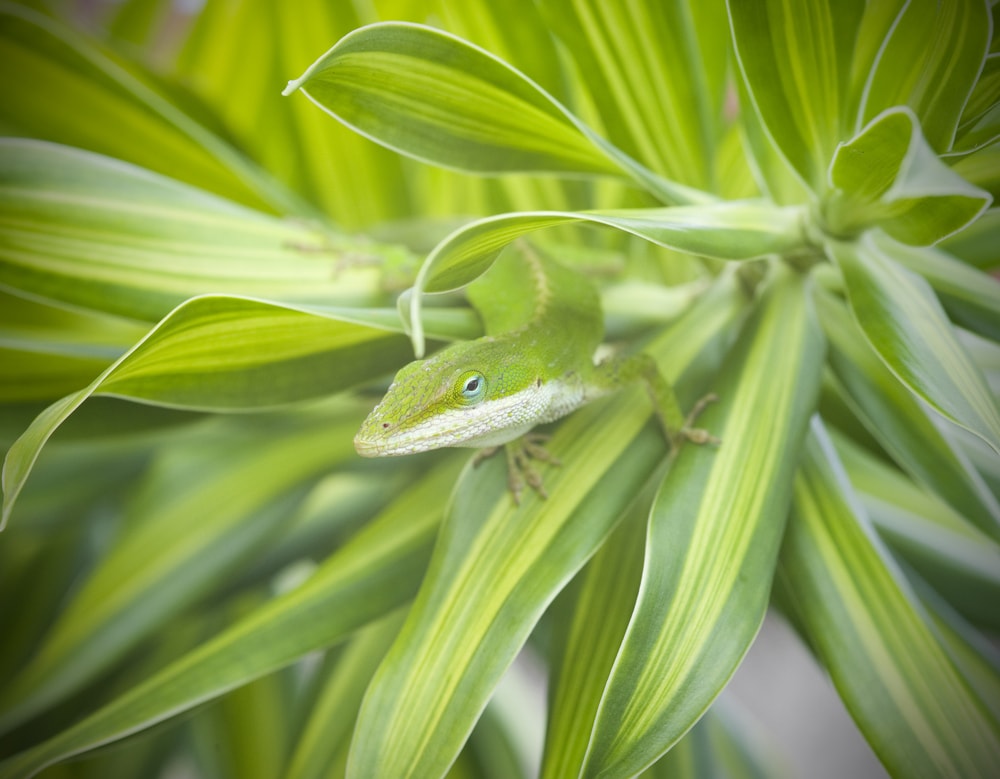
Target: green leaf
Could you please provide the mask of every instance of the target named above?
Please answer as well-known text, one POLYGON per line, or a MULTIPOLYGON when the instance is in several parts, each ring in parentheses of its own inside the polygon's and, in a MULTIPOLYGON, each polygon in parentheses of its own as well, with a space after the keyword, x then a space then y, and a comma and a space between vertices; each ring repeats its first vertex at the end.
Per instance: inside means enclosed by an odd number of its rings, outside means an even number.
POLYGON ((1000 196, 1000 140, 994 142, 974 152, 959 158, 945 158, 953 171, 972 184, 990 193, 995 203, 1000 196))
POLYGON ((30 663, 0 697, 0 729, 6 729, 72 694, 121 659, 123 655, 162 624, 220 584, 289 522, 292 508, 301 498, 304 490, 326 470, 353 456, 352 438, 364 415, 357 406, 339 403, 333 407, 289 414, 259 425, 219 425, 185 445, 176 444, 155 460, 149 478, 142 482, 128 512, 137 528, 106 554, 88 577, 80 582, 30 663))
POLYGON ((887 110, 876 117, 851 140, 838 146, 830 167, 830 181, 834 188, 822 205, 827 230, 834 235, 851 236, 872 225, 878 226, 903 243, 925 245, 937 242, 959 231, 978 217, 990 204, 991 196, 968 182, 941 161, 923 138, 916 118, 908 107, 898 107, 887 110))
POLYGON ((401 606, 415 591, 430 554, 431 543, 441 517, 440 496, 448 491, 456 478, 458 460, 453 459, 434 470, 417 485, 401 494, 375 519, 322 564, 302 586, 276 598, 68 729, 0 764, 0 778, 29 777, 49 765, 122 738, 188 710, 288 664, 310 652, 331 646, 357 629, 401 606))
POLYGON ((947 239, 941 244, 941 248, 968 264, 985 271, 1000 268, 1000 259, 996 251, 996 237, 1000 224, 1000 208, 991 208, 962 232, 947 239))
POLYGON ((154 322, 189 297, 207 293, 242 294, 289 302, 331 305, 387 305, 390 299, 380 287, 378 269, 352 270, 350 266, 374 262, 391 268, 409 265, 415 269, 415 259, 399 247, 381 247, 323 229, 262 214, 181 183, 113 159, 46 142, 9 138, 0 141, 0 283, 31 295, 154 322))
POLYGON ((314 703, 298 738, 284 774, 284 779, 323 779, 328 776, 330 767, 341 752, 346 750, 351 730, 368 683, 402 625, 403 612, 397 612, 371 624, 358 632, 322 681, 314 703))
POLYGON ((599 117, 599 124, 611 142, 655 172, 679 182, 704 189, 715 189, 714 151, 722 109, 725 68, 728 42, 725 28, 716 21, 723 8, 721 0, 708 3, 658 3, 626 4, 589 1, 548 0, 542 5, 555 34, 566 44, 599 117))
POLYGON ((208 0, 195 19, 172 68, 172 78, 190 88, 218 113, 242 148, 276 177, 318 206, 338 225, 351 230, 407 216, 414 210, 409 186, 385 186, 385 182, 402 181, 410 173, 398 155, 377 146, 348 128, 334 124, 305 101, 285 101, 276 87, 309 65, 316 53, 324 50, 335 40, 363 23, 370 14, 359 15, 351 3, 330 3, 323 0, 297 0, 293 13, 266 0, 247 0, 236 5, 225 0, 208 0))
POLYGON ((7 453, 3 469, 4 524, 41 448, 56 429, 89 397, 96 394, 112 395, 155 404, 189 409, 229 411, 260 409, 331 394, 370 381, 395 368, 411 357, 406 337, 383 328, 399 327, 395 312, 360 309, 338 315, 321 314, 237 297, 209 296, 194 299, 178 307, 122 357, 85 388, 56 402, 43 411, 7 453))
POLYGON ((855 244, 828 242, 827 251, 841 268, 853 313, 869 342, 889 369, 912 391, 945 417, 980 437, 1000 453, 1000 411, 982 376, 955 337, 950 324, 929 286, 922 278, 903 268, 867 236, 855 244))
POLYGON ((586 776, 633 775, 654 762, 694 724, 726 684, 755 637, 767 607, 771 580, 798 459, 796 455, 817 397, 824 350, 822 337, 800 276, 775 265, 775 278, 726 362, 726 369, 714 388, 722 399, 698 421, 723 440, 718 449, 685 447, 662 483, 650 516, 646 557, 638 601, 602 699, 584 772, 586 776))
MULTIPOLYGON (((565 466, 545 471, 547 501, 531 494, 515 508, 505 483, 506 464, 498 457, 466 470, 449 507, 430 568, 405 625, 370 686, 355 731, 348 771, 367 776, 439 776, 451 765, 504 669, 510 664, 548 603, 596 550, 663 459, 665 448, 662 432, 648 424, 650 409, 635 387, 579 410, 558 427, 547 447, 565 466)), ((649 350, 673 378, 699 358, 713 364, 720 358, 719 341, 745 307, 734 279, 728 274, 709 295, 649 350)))
POLYGON ((877 531, 897 556, 911 565, 958 610, 972 620, 995 630, 1000 626, 1000 618, 995 607, 1000 598, 1000 546, 996 540, 979 531, 935 496, 920 488, 895 469, 842 436, 830 433, 852 484, 877 531))
POLYGON ((558 644, 552 661, 548 689, 548 719, 541 775, 542 779, 578 776, 583 765, 599 703, 630 618, 641 580, 646 524, 651 497, 643 496, 581 572, 555 602, 551 610, 556 624, 558 644))
POLYGON ((906 268, 923 276, 931 285, 951 319, 957 324, 994 341, 1000 341, 1000 281, 995 278, 953 258, 948 254, 935 248, 921 248, 909 247, 890 241, 882 243, 876 235, 876 242, 880 243, 890 255, 906 268))
POLYGON ((855 415, 884 450, 919 483, 926 486, 993 538, 1000 538, 1000 505, 976 471, 937 428, 929 410, 885 364, 871 347, 843 304, 827 295, 817 295, 817 306, 829 343, 828 363, 855 415))
POLYGON ((722 695, 712 707, 671 750, 641 775, 645 779, 703 779, 708 776, 717 779, 764 779, 790 776, 776 757, 772 745, 761 739, 753 722, 734 705, 732 700, 722 695))
POLYGON ((53 19, 12 3, 0 4, 0 60, 15 77, 0 82, 0 120, 11 134, 25 135, 78 147, 113 156, 252 206, 278 212, 308 214, 310 209, 265 174, 228 143, 187 115, 154 86, 154 80, 101 46, 53 19))
POLYGON ((599 137, 530 79, 480 48, 447 33, 426 26, 402 23, 384 23, 367 26, 348 34, 284 90, 286 95, 300 88, 318 106, 358 132, 396 151, 446 168, 478 173, 541 172, 582 175, 626 175, 669 202, 703 202, 708 196, 661 179, 599 137))
POLYGON ((543 212, 508 214, 480 220, 458 230, 440 243, 424 262, 417 276, 410 311, 411 332, 417 354, 421 354, 423 338, 421 297, 424 292, 440 292, 463 287, 484 272, 506 246, 519 237, 544 228, 580 222, 610 227, 670 249, 722 259, 752 259, 802 248, 804 242, 802 209, 795 207, 782 208, 750 202, 597 212, 543 212))
POLYGON ((959 0, 940 4, 932 0, 912 0, 903 6, 879 52, 864 89, 864 101, 859 114, 859 123, 864 124, 887 109, 897 106, 909 106, 915 113, 929 145, 938 154, 948 151, 953 144, 964 108, 978 78, 988 51, 991 25, 987 3, 976 0, 959 0))
POLYGON ((727 5, 739 67, 753 105, 778 149, 809 188, 818 193, 826 189, 826 170, 836 145, 843 135, 851 57, 864 4, 855 0, 834 3, 827 0, 817 0, 792 6, 777 0, 729 1, 727 5))
POLYGON ((829 671, 846 706, 891 774, 902 776, 993 776, 1000 757, 1000 727, 947 651, 921 605, 872 530, 855 497, 821 423, 815 419, 795 485, 793 510, 783 546, 779 571, 782 588, 809 643, 829 671))

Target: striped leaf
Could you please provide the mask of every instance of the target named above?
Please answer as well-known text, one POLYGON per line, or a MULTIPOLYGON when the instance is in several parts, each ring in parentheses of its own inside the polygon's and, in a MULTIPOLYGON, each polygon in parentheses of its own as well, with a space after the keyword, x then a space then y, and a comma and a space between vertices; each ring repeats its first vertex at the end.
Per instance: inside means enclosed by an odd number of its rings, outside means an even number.
POLYGON ((423 351, 422 293, 447 291, 464 286, 484 272, 504 248, 519 237, 538 230, 565 224, 582 223, 610 227, 658 245, 683 252, 728 260, 744 260, 792 251, 803 246, 803 211, 797 207, 778 207, 750 202, 621 211, 565 213, 555 212, 516 213, 483 219, 459 229, 439 244, 424 262, 417 276, 410 309, 411 334, 418 355, 423 351))
POLYGON ((738 64, 750 98, 768 133, 781 153, 808 187, 818 193, 827 189, 826 170, 835 148, 845 132, 845 109, 853 48, 864 7, 862 2, 831 2, 827 0, 812 0, 792 6, 779 0, 730 0, 727 4, 738 64))
POLYGON ((8 134, 38 138, 106 154, 173 177, 244 204, 274 212, 308 214, 310 208, 254 165, 219 135, 177 107, 156 84, 155 77, 109 51, 54 18, 8 2, 0 10, 0 61, 19 78, 4 79, 0 87, 0 117, 8 134))
POLYGON ((775 279, 728 358, 716 389, 721 399, 700 421, 723 440, 717 451, 693 447, 683 449, 663 483, 651 512, 641 592, 602 699, 584 771, 585 776, 633 775, 656 761, 698 720, 732 675, 756 634, 767 608, 770 585, 790 496, 798 449, 817 398, 824 350, 822 336, 799 276, 775 265, 775 279))
POLYGON ((867 236, 855 244, 828 242, 827 251, 841 268, 853 313, 870 344, 890 370, 913 392, 947 418, 981 437, 1000 453, 1000 408, 980 373, 955 337, 950 324, 928 284, 920 277, 903 268, 867 236))
POLYGON ((285 95, 300 89, 317 105, 348 126, 391 149, 446 168, 478 173, 543 172, 580 175, 625 175, 667 202, 698 202, 708 198, 702 193, 662 179, 605 141, 526 76, 480 48, 447 33, 427 26, 401 23, 383 23, 363 27, 347 35, 286 88, 285 95))
MULTIPOLYGON (((515 508, 506 487, 505 464, 498 457, 465 472, 451 503, 427 577, 400 634, 368 689, 355 732, 347 771, 361 776, 442 776, 454 760, 504 670, 510 664, 547 605, 604 540, 663 459, 666 449, 661 431, 647 424, 651 411, 636 387, 579 410, 558 428, 547 447, 565 466, 545 471, 546 501, 529 495, 515 508)), ((744 308, 735 280, 727 276, 706 303, 698 305, 649 349, 674 379, 703 353, 699 373, 719 360, 721 339, 744 308)))
POLYGON ((925 485, 992 537, 1000 538, 1000 506, 980 476, 938 429, 927 408, 878 357, 842 303, 825 294, 817 296, 818 311, 829 341, 828 363, 855 415, 884 450, 919 483, 925 485))
POLYGON ((375 519, 323 563, 303 585, 271 601, 66 730, 0 764, 0 778, 31 777, 46 766, 125 737, 188 710, 288 664, 310 652, 330 646, 356 630, 399 607, 413 595, 425 568, 442 512, 440 498, 454 482, 459 461, 454 459, 437 467, 417 485, 403 492, 375 519))
POLYGON ((153 322, 188 298, 205 293, 243 294, 280 301, 329 305, 388 305, 389 297, 380 287, 379 275, 416 268, 415 258, 398 247, 388 248, 347 238, 323 227, 283 220, 249 209, 190 186, 110 158, 46 142, 7 138, 0 140, 0 283, 30 295, 153 322), (386 271, 350 269, 361 264, 385 264, 386 271))
POLYGON ((714 142, 718 136, 722 109, 728 41, 725 28, 716 21, 723 12, 722 2, 633 3, 579 2, 545 0, 543 8, 554 32, 568 48, 609 140, 651 169, 675 181, 714 191, 718 184, 714 167, 714 142))
POLYGON ((1000 761, 1000 725, 971 686, 941 640, 923 607, 869 525, 820 421, 813 424, 795 486, 793 510, 781 556, 780 575, 781 585, 807 641, 828 669, 849 711, 890 773, 906 777, 993 776, 1000 761))
POLYGON ((365 413, 359 406, 340 403, 329 409, 294 413, 272 420, 258 433, 244 425, 218 425, 187 445, 176 444, 155 460, 149 478, 138 484, 138 497, 130 505, 130 518, 137 528, 118 543, 77 587, 32 660, 0 697, 0 730, 5 730, 72 694, 106 670, 154 630, 223 581, 291 521, 293 508, 308 486, 324 472, 354 455, 351 440, 365 413))
POLYGON ((861 123, 866 123, 886 109, 902 105, 910 107, 919 119, 924 135, 934 152, 941 154, 951 148, 966 103, 979 75, 988 51, 991 25, 987 4, 978 0, 958 0, 940 4, 932 0, 912 0, 904 4, 889 31, 867 76, 859 118, 861 123))
POLYGON ((394 311, 360 310, 334 317, 242 298, 206 295, 179 306, 137 344, 84 389, 63 398, 44 410, 8 451, 3 467, 4 524, 42 447, 57 428, 87 399, 95 394, 112 395, 160 405, 201 410, 235 411, 265 408, 330 394, 373 380, 404 363, 411 355, 406 338, 388 328, 399 327, 394 311))

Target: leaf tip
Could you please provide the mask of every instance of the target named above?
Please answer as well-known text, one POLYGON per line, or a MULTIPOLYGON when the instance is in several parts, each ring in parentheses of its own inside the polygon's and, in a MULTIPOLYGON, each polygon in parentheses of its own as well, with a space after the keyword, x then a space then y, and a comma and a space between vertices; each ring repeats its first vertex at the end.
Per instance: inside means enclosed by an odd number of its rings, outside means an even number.
POLYGON ((302 77, 288 81, 286 87, 283 89, 281 94, 286 97, 290 95, 301 87, 306 76, 302 76, 302 77))

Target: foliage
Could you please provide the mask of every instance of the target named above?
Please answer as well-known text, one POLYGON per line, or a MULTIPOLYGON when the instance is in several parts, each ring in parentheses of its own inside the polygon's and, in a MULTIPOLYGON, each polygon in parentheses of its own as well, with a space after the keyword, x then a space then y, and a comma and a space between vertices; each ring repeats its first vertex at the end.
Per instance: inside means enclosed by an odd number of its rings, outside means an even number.
POLYGON ((0 12, 0 320, 4 535, 0 537, 0 777, 28 776, 78 754, 74 775, 151 775, 177 759, 201 776, 513 776, 534 770, 510 714, 493 695, 526 644, 546 667, 549 697, 541 776, 763 775, 773 768, 719 695, 748 649, 770 604, 784 613, 829 674, 860 729, 892 776, 995 776, 1000 762, 1000 659, 987 640, 1000 629, 1000 282, 1000 215, 990 206, 1000 187, 1000 45, 986 0, 611 3, 600 0, 208 2, 191 16, 167 0, 127 0, 94 16, 71 4, 2 4, 0 12), (528 236, 600 283, 609 339, 651 353, 687 403, 711 390, 721 398, 700 420, 723 444, 669 452, 638 389, 595 402, 552 428, 551 448, 564 465, 544 473, 550 498, 511 503, 500 457, 473 468, 467 452, 440 452, 392 461, 360 462, 350 439, 392 372, 425 347, 481 332, 458 291, 519 236, 528 236))

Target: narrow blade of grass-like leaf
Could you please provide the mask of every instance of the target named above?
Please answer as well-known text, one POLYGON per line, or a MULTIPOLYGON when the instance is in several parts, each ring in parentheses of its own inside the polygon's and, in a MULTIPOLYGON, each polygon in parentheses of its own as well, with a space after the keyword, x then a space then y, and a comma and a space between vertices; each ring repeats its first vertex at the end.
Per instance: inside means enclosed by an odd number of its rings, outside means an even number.
POLYGON ((8 451, 3 470, 4 508, 2 527, 42 447, 57 428, 92 394, 106 394, 154 404, 191 409, 229 411, 265 408, 329 394, 378 378, 411 357, 406 337, 380 327, 399 327, 395 312, 356 310, 349 316, 332 318, 288 307, 235 297, 208 296, 194 299, 178 307, 132 349, 84 389, 58 401, 44 410, 8 451))
POLYGON ((322 109, 365 136, 401 153, 448 168, 479 173, 543 172, 582 175, 626 175, 668 202, 699 202, 710 198, 706 195, 658 177, 593 132, 529 78, 487 52, 448 33, 427 26, 403 23, 384 23, 366 26, 345 36, 284 91, 287 95, 299 88, 322 109))
POLYGON ((1000 761, 1000 727, 945 648, 921 604, 870 527, 818 418, 813 424, 796 481, 792 515, 782 551, 779 573, 785 597, 793 606, 798 625, 830 673, 849 711, 890 773, 902 776, 993 776, 1000 761))
POLYGON ((938 295, 942 304, 954 322, 994 341, 1000 341, 1000 280, 957 260, 946 253, 932 247, 918 248, 891 243, 891 248, 885 248, 900 264, 924 277, 938 295))
POLYGON ((975 622, 995 630, 1000 629, 1000 617, 996 605, 1000 600, 1000 543, 982 532, 890 466, 841 436, 831 435, 852 484, 874 527, 897 556, 907 562, 959 611, 975 622))
POLYGON ((632 775, 652 764, 697 721, 725 685, 749 647, 764 616, 801 441, 818 395, 824 348, 822 335, 800 276, 775 265, 775 279, 727 360, 727 368, 715 389, 721 398, 699 421, 723 440, 718 449, 685 447, 664 480, 651 512, 641 592, 601 703, 585 768, 585 776, 632 775))
POLYGON ((806 184, 816 193, 826 188, 826 169, 835 147, 843 136, 851 57, 864 6, 862 2, 833 2, 817 0, 793 7, 778 0, 730 0, 727 4, 738 64, 753 105, 776 146, 806 184))
POLYGON ((388 305, 390 298, 381 287, 380 277, 416 272, 416 259, 402 248, 365 244, 320 226, 278 219, 124 162, 77 149, 29 139, 0 138, 0 285, 30 295, 153 322, 188 298, 205 293, 245 294, 279 301, 333 305, 388 305))
POLYGON ((318 475, 354 454, 351 439, 364 414, 357 406, 342 406, 294 414, 270 422, 259 433, 244 421, 240 429, 217 429, 209 440, 197 435, 189 446, 177 444, 154 463, 151 478, 142 483, 129 511, 142 522, 103 557, 87 578, 80 582, 29 665, 0 696, 0 729, 6 729, 65 698, 104 672, 147 635, 224 580, 231 571, 261 547, 290 518, 291 508, 318 475))
POLYGON ((19 74, 0 83, 0 119, 10 135, 28 136, 88 149, 140 165, 249 205, 283 213, 310 214, 307 206, 216 134, 197 122, 170 101, 154 84, 155 79, 54 18, 13 3, 4 3, 0 10, 0 58, 8 72, 19 74))
POLYGON ((725 67, 727 38, 725 28, 717 22, 723 3, 653 3, 637 4, 548 0, 542 5, 553 29, 572 55, 609 140, 654 171, 676 181, 704 189, 714 189, 713 148, 721 115, 723 79, 717 73, 725 67), (714 23, 700 25, 700 12, 714 23))
POLYGON ((328 776, 330 767, 341 752, 345 753, 349 737, 365 690, 372 676, 398 632, 402 623, 403 611, 388 616, 367 626, 354 637, 325 677, 306 721, 296 742, 283 775, 284 779, 324 779, 328 776))
POLYGON ((553 617, 557 625, 558 644, 554 653, 548 691, 548 719, 541 777, 545 779, 578 776, 583 765, 600 699, 626 629, 640 584, 645 540, 645 523, 649 508, 648 500, 640 500, 579 575, 553 605, 553 617))
POLYGON ((878 357, 842 303, 825 294, 818 294, 817 305, 830 345, 828 363, 856 416, 890 456, 916 480, 940 496, 992 537, 1000 537, 1000 506, 980 477, 937 428, 926 407, 878 357))
POLYGON ((906 105, 913 109, 930 146, 939 154, 951 149, 963 109, 981 71, 989 46, 991 23, 987 4, 976 0, 956 0, 946 3, 937 3, 932 0, 913 0, 905 4, 878 53, 865 85, 859 115, 860 123, 866 123, 887 108, 906 105))
POLYGON ((1000 452, 1000 411, 982 376, 955 337, 948 320, 926 281, 901 266, 868 237, 854 244, 830 241, 826 249, 842 270, 852 310, 867 339, 883 361, 903 383, 945 417, 983 438, 995 451, 1000 452))
POLYGON ((640 775, 644 779, 703 779, 708 776, 717 779, 772 779, 789 776, 788 771, 783 769, 771 745, 761 739, 744 713, 735 707, 732 700, 722 695, 712 707, 668 753, 640 775))
POLYGON ((801 209, 794 207, 783 208, 750 202, 602 212, 542 212, 511 214, 487 218, 457 230, 437 246, 421 267, 414 287, 410 313, 411 335, 418 354, 423 352, 423 337, 421 296, 425 292, 439 292, 463 287, 484 272, 504 248, 519 237, 538 230, 563 224, 583 223, 614 228, 666 248, 726 260, 743 260, 784 253, 801 247, 804 241, 801 209))
POLYGON ((0 764, 0 778, 31 777, 46 766, 125 737, 191 709, 245 683, 287 665, 307 653, 330 646, 362 626, 398 608, 415 593, 429 557, 432 541, 443 511, 441 499, 454 482, 460 460, 453 459, 435 469, 417 485, 403 493, 374 520, 322 564, 304 584, 264 606, 77 723, 44 742, 0 764))
MULTIPOLYGON (((426 580, 404 627, 369 688, 355 731, 348 771, 360 775, 433 777, 446 774, 493 690, 549 602, 601 544, 660 463, 666 451, 662 433, 646 424, 651 411, 635 388, 579 410, 557 429, 548 447, 565 465, 545 472, 548 500, 526 495, 516 508, 506 488, 505 464, 496 458, 466 472, 454 496, 426 580)), ((709 355, 705 369, 720 358, 719 342, 745 308, 731 274, 726 276, 708 297, 649 349, 673 379, 696 361, 703 350, 709 355)))

